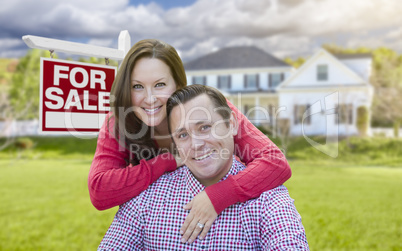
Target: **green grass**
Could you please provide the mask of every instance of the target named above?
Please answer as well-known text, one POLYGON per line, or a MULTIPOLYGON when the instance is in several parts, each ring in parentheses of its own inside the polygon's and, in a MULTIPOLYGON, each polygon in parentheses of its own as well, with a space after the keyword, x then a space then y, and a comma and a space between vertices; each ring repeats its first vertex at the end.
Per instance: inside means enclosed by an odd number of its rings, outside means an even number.
MULTIPOLYGON (((319 155, 301 142, 293 145, 288 152, 293 174, 291 179, 286 184, 300 214, 306 229, 307 237, 311 250, 402 250, 402 244, 402 168, 396 164, 400 150, 400 141, 374 139, 361 146, 359 139, 354 139, 349 142, 355 144, 351 150, 335 159, 319 155), (365 156, 379 151, 373 165, 370 161, 374 158, 365 156), (379 160, 394 159, 388 163, 379 160)), ((96 210, 90 203, 87 187, 87 176, 96 145, 96 139, 85 140, 68 137, 33 137, 34 147, 28 150, 22 150, 14 145, 0 153, 0 250, 95 250, 111 222, 117 208, 101 212, 96 210)), ((346 143, 340 142, 340 150, 345 148, 346 143)))
MULTIPOLYGON (((0 152, 0 159, 8 159, 12 158, 23 159, 65 159, 67 158, 85 160, 92 160, 96 147, 97 138, 91 138, 83 139, 67 136, 62 136, 58 137, 30 137, 28 138, 24 137, 15 139, 13 144, 12 144, 7 148, 0 152), (22 149, 16 146, 21 141, 28 140, 32 140, 33 146, 28 149, 22 149)), ((5 141, 5 139, 0 139, 0 144, 5 141)))
POLYGON ((386 168, 344 167, 318 167, 315 162, 301 162, 296 161, 291 163, 293 174, 291 179, 285 184, 289 189, 291 197, 295 199, 295 204, 302 218, 306 231, 311 250, 402 250, 402 196, 400 192, 402 188, 402 168, 386 168))
POLYGON ((97 211, 92 205, 89 199, 87 187, 87 177, 90 161, 64 160, 0 160, 0 192, 1 196, 0 211, 0 250, 95 250, 112 220, 117 208, 102 212, 97 211))

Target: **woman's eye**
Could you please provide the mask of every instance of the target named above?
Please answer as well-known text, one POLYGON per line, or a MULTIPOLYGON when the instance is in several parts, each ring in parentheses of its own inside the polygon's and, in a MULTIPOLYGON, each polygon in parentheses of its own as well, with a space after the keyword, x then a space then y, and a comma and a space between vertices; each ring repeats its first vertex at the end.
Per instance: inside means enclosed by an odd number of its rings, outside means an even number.
POLYGON ((165 83, 161 82, 162 83, 158 83, 154 86, 156 87, 159 87, 167 85, 165 83))
POLYGON ((133 85, 133 89, 139 89, 144 88, 140 85, 138 84, 134 84, 136 85, 133 85))

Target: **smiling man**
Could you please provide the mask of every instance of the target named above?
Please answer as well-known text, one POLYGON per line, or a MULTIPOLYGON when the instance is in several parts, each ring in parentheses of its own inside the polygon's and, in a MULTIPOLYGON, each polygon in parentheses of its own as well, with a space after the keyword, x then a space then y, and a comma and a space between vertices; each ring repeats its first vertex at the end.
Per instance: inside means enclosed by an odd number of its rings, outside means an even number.
POLYGON ((168 126, 180 155, 186 165, 173 172, 165 174, 145 191, 120 207, 110 227, 100 245, 98 250, 238 250, 305 250, 309 249, 301 219, 285 187, 281 186, 265 192, 258 198, 241 203, 237 203, 225 209, 210 226, 203 222, 198 223, 199 230, 205 227, 211 228, 205 238, 192 240, 187 243, 181 241, 180 228, 188 213, 183 207, 196 195, 208 186, 225 179, 230 175, 235 175, 246 168, 233 156, 234 150, 234 143, 233 136, 237 134, 238 125, 235 113, 230 110, 223 95, 217 90, 210 87, 199 85, 190 85, 172 94, 167 103, 168 126))

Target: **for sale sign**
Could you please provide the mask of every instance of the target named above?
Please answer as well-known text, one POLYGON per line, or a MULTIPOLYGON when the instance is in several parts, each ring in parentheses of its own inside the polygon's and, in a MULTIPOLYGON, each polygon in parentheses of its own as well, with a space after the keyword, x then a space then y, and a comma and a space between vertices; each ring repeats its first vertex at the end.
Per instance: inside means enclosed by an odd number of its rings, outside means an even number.
POLYGON ((110 91, 117 71, 116 67, 107 66, 44 58, 41 58, 40 105, 40 130, 42 133, 79 132, 98 132, 107 114, 110 110, 109 102, 110 98, 110 91))

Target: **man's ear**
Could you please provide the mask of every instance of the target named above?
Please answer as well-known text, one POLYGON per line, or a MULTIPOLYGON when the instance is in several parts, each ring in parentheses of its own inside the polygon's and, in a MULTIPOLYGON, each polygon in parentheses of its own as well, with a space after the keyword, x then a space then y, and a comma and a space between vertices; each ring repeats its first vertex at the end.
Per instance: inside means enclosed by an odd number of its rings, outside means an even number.
POLYGON ((230 129, 232 133, 233 136, 236 136, 238 132, 238 130, 239 124, 238 126, 238 121, 236 113, 232 111, 230 117, 230 129))

